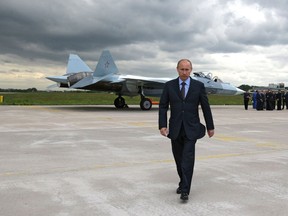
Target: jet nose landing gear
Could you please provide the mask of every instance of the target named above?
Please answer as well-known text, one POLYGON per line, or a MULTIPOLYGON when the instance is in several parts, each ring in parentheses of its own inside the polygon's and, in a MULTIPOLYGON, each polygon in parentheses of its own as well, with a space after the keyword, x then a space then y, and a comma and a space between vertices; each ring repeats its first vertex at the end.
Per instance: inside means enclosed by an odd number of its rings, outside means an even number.
POLYGON ((151 99, 143 97, 140 102, 140 106, 142 110, 150 110, 152 106, 152 102, 151 99))

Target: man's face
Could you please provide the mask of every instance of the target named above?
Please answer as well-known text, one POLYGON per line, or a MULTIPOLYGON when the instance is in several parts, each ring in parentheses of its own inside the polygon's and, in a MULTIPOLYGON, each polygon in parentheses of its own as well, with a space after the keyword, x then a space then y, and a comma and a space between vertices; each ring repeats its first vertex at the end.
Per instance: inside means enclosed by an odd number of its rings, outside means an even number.
POLYGON ((183 81, 187 80, 190 76, 192 69, 192 68, 189 62, 187 61, 181 61, 179 64, 179 66, 177 68, 178 73, 181 80, 183 81))

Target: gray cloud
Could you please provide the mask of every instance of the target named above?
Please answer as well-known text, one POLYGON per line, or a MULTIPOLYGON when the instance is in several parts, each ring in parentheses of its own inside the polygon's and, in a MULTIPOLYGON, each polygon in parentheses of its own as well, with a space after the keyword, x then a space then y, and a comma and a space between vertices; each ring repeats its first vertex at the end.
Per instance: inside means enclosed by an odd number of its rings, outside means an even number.
MULTIPOLYGON (((9 61, 16 64, 9 71, 25 72, 24 66, 33 73, 32 67, 42 67, 41 71, 44 75, 47 68, 51 69, 55 66, 65 65, 69 53, 77 53, 94 69, 102 49, 110 49, 120 68, 126 72, 154 76, 158 74, 169 76, 175 76, 174 64, 179 58, 187 57, 192 59, 197 68, 217 71, 219 77, 223 76, 227 81, 237 81, 236 85, 242 83, 240 79, 251 72, 242 69, 253 67, 252 63, 242 68, 232 68, 237 76, 235 80, 231 78, 231 60, 224 64, 221 60, 237 58, 232 56, 240 54, 254 55, 259 53, 255 47, 260 47, 264 56, 276 66, 275 71, 283 72, 287 67, 284 55, 286 54, 288 25, 287 20, 287 2, 282 0, 272 1, 249 0, 235 1, 218 0, 212 1, 205 0, 188 1, 157 0, 153 1, 147 0, 136 1, 128 0, 119 1, 113 0, 75 0, 63 1, 49 0, 45 1, 31 0, 1 0, 0 5, 0 62, 4 62, 7 67, 10 65, 9 61), (234 4, 240 4, 249 8, 254 8, 261 15, 261 19, 258 23, 245 11, 238 11, 234 4), (284 46, 280 51, 272 48, 276 46, 284 46)), ((258 82, 255 75, 242 81, 251 84, 258 82)), ((278 80, 264 80, 267 84, 278 80)), ((257 70, 257 63, 253 69, 257 70)), ((252 73, 261 73, 256 71, 252 73)))

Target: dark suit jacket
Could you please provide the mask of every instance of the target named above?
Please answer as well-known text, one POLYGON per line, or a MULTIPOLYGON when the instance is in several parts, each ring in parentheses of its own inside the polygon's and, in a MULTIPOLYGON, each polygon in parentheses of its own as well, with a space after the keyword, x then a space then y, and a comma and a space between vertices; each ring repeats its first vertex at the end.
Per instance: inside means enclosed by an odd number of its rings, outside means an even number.
POLYGON ((199 112, 199 103, 202 109, 207 129, 210 130, 214 129, 214 125, 211 111, 207 96, 204 85, 202 82, 190 78, 190 86, 185 99, 182 99, 179 87, 179 77, 166 83, 163 90, 159 105, 159 129, 167 126, 167 112, 170 104, 169 134, 168 137, 172 139, 172 140, 176 139, 180 131, 183 122, 183 124, 187 138, 191 140, 201 139, 205 134, 205 126, 200 123, 199 112))

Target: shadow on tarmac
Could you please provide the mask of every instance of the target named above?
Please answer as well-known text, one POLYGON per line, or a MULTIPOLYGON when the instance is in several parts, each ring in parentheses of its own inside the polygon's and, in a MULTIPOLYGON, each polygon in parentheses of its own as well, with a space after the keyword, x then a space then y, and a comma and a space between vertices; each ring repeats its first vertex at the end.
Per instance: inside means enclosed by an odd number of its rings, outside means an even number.
POLYGON ((48 107, 48 108, 56 110, 69 111, 74 111, 93 112, 103 112, 101 111, 110 112, 142 112, 144 113, 154 111, 158 111, 158 106, 150 108, 152 109, 150 110, 140 110, 142 109, 138 106, 129 106, 128 108, 124 108, 118 109, 113 106, 107 105, 91 105, 93 106, 87 105, 76 106, 70 105, 72 106, 58 106, 48 107))

